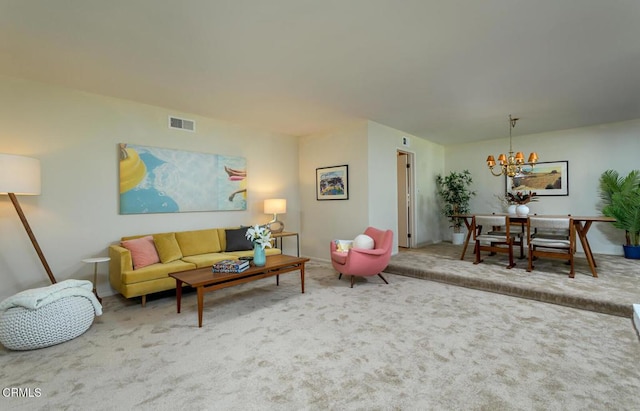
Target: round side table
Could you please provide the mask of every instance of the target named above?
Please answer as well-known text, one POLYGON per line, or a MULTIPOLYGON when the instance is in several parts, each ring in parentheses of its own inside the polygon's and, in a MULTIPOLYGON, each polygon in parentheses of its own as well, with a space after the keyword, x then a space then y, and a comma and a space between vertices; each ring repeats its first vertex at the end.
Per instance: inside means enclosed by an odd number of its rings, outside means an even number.
POLYGON ((93 263, 94 265, 94 274, 93 287, 93 291, 96 296, 96 297, 101 304, 102 300, 99 296, 98 296, 96 287, 97 283, 97 269, 98 263, 111 261, 109 257, 95 257, 97 258, 93 258, 83 259, 82 262, 85 263, 93 263))

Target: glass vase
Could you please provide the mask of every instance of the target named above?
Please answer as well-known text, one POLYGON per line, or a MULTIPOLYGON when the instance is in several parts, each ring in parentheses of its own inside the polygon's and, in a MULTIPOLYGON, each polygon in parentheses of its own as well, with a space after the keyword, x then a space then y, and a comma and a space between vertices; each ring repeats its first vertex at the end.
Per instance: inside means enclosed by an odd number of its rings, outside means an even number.
POLYGON ((266 256, 264 248, 260 245, 256 243, 254 243, 253 258, 253 262, 255 266, 259 266, 260 267, 265 265, 266 263, 266 256))
POLYGON ((525 217, 529 214, 530 210, 529 207, 524 204, 519 204, 516 210, 516 212, 518 217, 525 217))

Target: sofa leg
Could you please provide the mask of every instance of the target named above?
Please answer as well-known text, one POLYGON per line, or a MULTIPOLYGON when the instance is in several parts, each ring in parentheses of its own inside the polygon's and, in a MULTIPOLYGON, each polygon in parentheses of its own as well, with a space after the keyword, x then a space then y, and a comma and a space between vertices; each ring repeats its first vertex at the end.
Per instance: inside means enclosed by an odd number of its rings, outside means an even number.
POLYGON ((383 277, 381 273, 379 273, 378 276, 383 279, 383 281, 387 284, 389 284, 387 280, 383 277))
POLYGON ((342 273, 339 273, 339 279, 341 279, 342 275, 342 273))
POLYGON ((354 282, 354 277, 355 276, 351 275, 351 288, 353 288, 354 282))
POLYGON ((141 298, 141 303, 142 307, 145 307, 146 305, 146 295, 142 295, 141 298))

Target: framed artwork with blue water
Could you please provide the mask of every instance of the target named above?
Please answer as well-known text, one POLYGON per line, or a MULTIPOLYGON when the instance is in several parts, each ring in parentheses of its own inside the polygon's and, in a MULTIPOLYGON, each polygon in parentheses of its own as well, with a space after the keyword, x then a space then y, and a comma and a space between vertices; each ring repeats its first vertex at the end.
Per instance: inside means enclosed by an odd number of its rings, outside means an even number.
POLYGON ((120 214, 172 213, 186 212, 247 210, 247 182, 246 161, 244 157, 220 155, 121 143, 119 147, 119 162, 120 214))

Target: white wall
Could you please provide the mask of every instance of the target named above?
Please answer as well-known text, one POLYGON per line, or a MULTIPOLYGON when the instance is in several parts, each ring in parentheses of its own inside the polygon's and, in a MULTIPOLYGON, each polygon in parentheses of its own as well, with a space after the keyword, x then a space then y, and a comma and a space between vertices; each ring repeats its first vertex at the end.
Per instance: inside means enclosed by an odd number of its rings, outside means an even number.
MULTIPOLYGON (((262 223, 272 217, 263 213, 262 199, 272 197, 282 197, 288 200, 287 213, 280 216, 289 230, 298 230, 300 226, 300 209, 298 185, 298 142, 296 137, 278 135, 190 114, 8 77, 0 77, 0 152, 40 158, 42 171, 42 195, 33 197, 21 196, 19 200, 52 270, 59 281, 69 278, 92 279, 93 268, 80 262, 84 258, 107 255, 107 247, 124 235, 262 223), (247 159, 248 181, 248 211, 133 215, 118 215, 118 143, 128 143, 209 153, 243 156, 247 159), (197 120, 197 133, 168 129, 167 124, 169 114, 197 120)), ((0 299, 25 289, 48 285, 49 281, 8 197, 0 195, 0 299)), ((99 295, 113 294, 108 282, 108 263, 99 266, 99 295)), ((289 252, 295 252, 295 245, 289 252)))
POLYGON ((332 239, 352 239, 367 226, 369 209, 368 196, 367 122, 363 121, 344 127, 340 130, 301 137, 299 141, 300 199, 302 213, 301 218, 301 254, 307 256, 325 260, 329 260, 329 244, 332 239), (316 196, 316 168, 336 166, 348 164, 349 200, 327 200, 317 201, 316 196))
POLYGON ((394 231, 394 252, 397 252, 398 239, 397 178, 397 150, 414 153, 413 176, 415 184, 415 198, 413 202, 415 210, 415 222, 412 232, 414 244, 418 246, 441 241, 441 235, 439 223, 439 209, 435 197, 435 176, 444 169, 444 147, 439 145, 378 123, 370 121, 368 129, 369 154, 369 225, 377 227, 389 228, 394 231), (409 147, 403 146, 402 141, 403 136, 409 140, 409 147))
POLYGON ((368 226, 392 229, 394 233, 394 253, 397 252, 397 184, 396 157, 398 149, 413 152, 415 157, 416 205, 416 231, 413 235, 417 245, 441 241, 438 211, 434 196, 436 174, 442 172, 444 165, 444 147, 377 123, 368 121, 345 127, 341 130, 302 137, 300 141, 300 185, 302 216, 302 253, 307 256, 329 261, 329 242, 334 239, 352 239, 368 226), (335 165, 349 164, 349 200, 331 201, 317 201, 315 191, 315 168, 335 165), (408 136, 412 145, 408 148, 401 145, 401 136, 408 136))
POLYGON ((416 204, 416 221, 417 225, 416 244, 419 246, 439 242, 443 240, 443 234, 439 223, 442 219, 436 195, 436 185, 435 183, 436 175, 443 172, 445 165, 444 157, 445 147, 423 139, 415 138, 411 138, 411 149, 415 154, 415 158, 416 204))
MULTIPOLYGON (((623 175, 634 169, 640 169, 639 155, 640 151, 640 119, 626 122, 606 124, 590 127, 513 137, 513 147, 515 151, 523 151, 526 158, 529 152, 536 151, 539 156, 539 162, 568 160, 569 188, 569 196, 539 197, 539 201, 528 204, 532 213, 545 214, 600 215, 598 184, 600 175, 607 169, 614 169, 623 175)), ((487 155, 492 154, 497 158, 498 154, 508 151, 509 143, 507 138, 461 145, 447 146, 445 152, 446 173, 452 170, 460 171, 466 168, 471 172, 474 180, 473 188, 478 191, 478 195, 471 200, 471 209, 475 212, 497 212, 501 210, 495 195, 505 193, 505 177, 495 177, 490 174, 485 162, 487 155)), ((592 250, 596 253, 613 254, 622 254, 623 232, 614 228, 608 223, 595 223, 589 232, 589 239, 592 250)))

